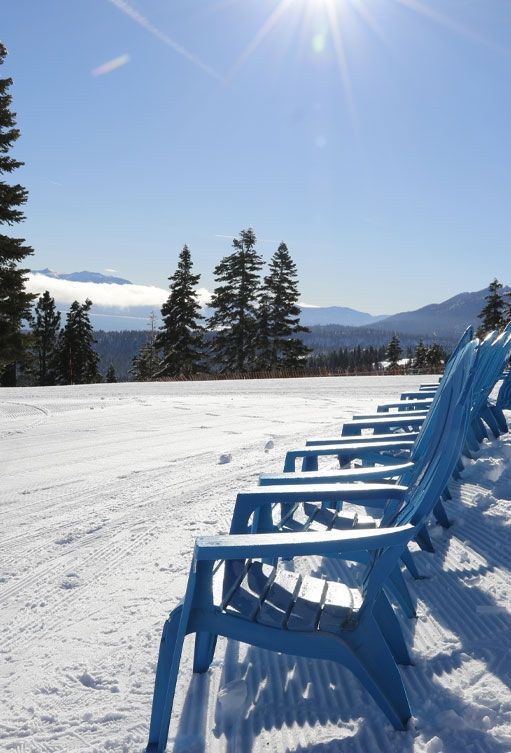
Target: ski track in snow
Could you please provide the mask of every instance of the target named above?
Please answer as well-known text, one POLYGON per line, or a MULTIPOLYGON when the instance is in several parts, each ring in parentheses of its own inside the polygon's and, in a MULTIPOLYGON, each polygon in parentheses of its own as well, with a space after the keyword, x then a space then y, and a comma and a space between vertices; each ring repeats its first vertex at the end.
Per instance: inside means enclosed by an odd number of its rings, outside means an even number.
MULTIPOLYGON (((425 376, 192 383, 97 385, 77 387, 5 389, 0 394, 0 456, 2 460, 0 555, 0 751, 22 753, 99 752, 141 753, 146 742, 159 639, 164 618, 184 592, 195 537, 228 530, 236 491, 254 483, 261 471, 281 470, 285 450, 309 437, 338 433, 342 421, 419 384, 425 376)), ((176 753, 285 753, 509 753, 511 749, 511 616, 510 612, 511 528, 511 438, 485 443, 476 461, 469 461, 460 481, 451 485, 453 500, 446 505, 454 524, 448 531, 432 526, 436 555, 417 552, 416 560, 425 578, 414 582, 405 575, 417 604, 418 620, 401 619, 416 665, 402 669, 414 716, 406 733, 396 733, 349 673, 334 664, 284 656, 220 639, 212 669, 203 676, 191 675, 192 638, 185 643, 168 748, 176 753)), ((286 564, 335 578, 345 572, 341 563, 316 557, 286 564)))

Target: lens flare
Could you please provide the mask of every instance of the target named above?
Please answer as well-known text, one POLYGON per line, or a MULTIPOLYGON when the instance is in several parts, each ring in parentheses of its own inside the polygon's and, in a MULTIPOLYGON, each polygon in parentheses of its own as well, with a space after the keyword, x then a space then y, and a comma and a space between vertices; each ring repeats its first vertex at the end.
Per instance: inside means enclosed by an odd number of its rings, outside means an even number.
POLYGON ((130 62, 130 55, 126 53, 102 64, 91 71, 93 76, 99 76, 107 74, 121 67, 130 62))

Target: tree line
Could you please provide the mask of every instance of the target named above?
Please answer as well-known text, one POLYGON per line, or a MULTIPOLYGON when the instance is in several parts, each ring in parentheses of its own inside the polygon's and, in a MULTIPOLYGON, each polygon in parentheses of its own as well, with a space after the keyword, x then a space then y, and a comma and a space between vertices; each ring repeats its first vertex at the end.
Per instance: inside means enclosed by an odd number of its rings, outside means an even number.
POLYGON ((310 350, 301 341, 300 334, 309 331, 300 324, 299 294, 296 266, 285 243, 280 244, 270 260, 267 274, 261 278, 263 259, 256 249, 256 236, 252 227, 242 231, 232 242, 233 251, 219 262, 214 271, 216 285, 209 306, 213 314, 206 320, 202 314, 197 292, 200 275, 194 273, 190 250, 186 244, 181 250, 176 271, 169 278, 169 296, 161 310, 163 324, 157 332, 153 332, 133 362, 134 379, 186 378, 201 373, 248 373, 262 371, 275 372, 303 368, 310 350))

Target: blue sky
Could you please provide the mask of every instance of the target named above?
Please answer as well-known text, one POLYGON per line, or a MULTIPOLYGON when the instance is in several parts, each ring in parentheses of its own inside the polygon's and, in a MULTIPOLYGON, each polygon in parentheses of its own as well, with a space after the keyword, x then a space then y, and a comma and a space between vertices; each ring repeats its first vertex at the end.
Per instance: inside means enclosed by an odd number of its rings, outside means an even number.
POLYGON ((189 243, 203 287, 214 287, 212 271, 240 229, 252 225, 259 236, 259 249, 268 260, 280 240, 286 240, 299 268, 303 301, 323 305, 345 305, 379 314, 412 309, 466 290, 482 289, 494 276, 511 283, 511 2, 504 0, 83 0, 3 0, 1 37, 11 52, 0 74, 14 77, 13 97, 22 134, 15 152, 26 164, 17 177, 31 191, 22 232, 36 249, 31 267, 49 266, 59 271, 113 269, 137 283, 164 287, 182 244, 189 243), (102 74, 100 66, 119 58, 125 63, 102 74))

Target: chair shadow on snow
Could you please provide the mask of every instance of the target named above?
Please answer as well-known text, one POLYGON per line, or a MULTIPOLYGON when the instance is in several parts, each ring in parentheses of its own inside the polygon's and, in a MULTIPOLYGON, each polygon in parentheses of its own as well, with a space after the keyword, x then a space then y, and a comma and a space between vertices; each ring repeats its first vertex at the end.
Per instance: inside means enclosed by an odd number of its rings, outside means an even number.
MULTIPOLYGON (((415 667, 401 667, 414 715, 411 729, 404 733, 395 732, 367 694, 347 670, 332 662, 296 658, 252 647, 242 647, 235 641, 226 641, 220 688, 236 680, 245 681, 247 700, 234 718, 224 718, 217 700, 214 720, 207 720, 208 675, 194 677, 189 686, 175 740, 174 753, 208 753, 208 736, 224 737, 226 753, 250 753, 259 735, 265 730, 277 732, 283 728, 293 728, 292 734, 282 736, 281 750, 287 753, 346 753, 374 751, 381 753, 414 753, 416 735, 422 735, 422 743, 436 736, 441 740, 441 747, 431 749, 449 753, 458 753, 462 750, 475 753, 509 753, 509 743, 500 741, 484 729, 484 718, 491 709, 471 704, 439 683, 438 677, 456 672, 471 658, 482 661, 487 670, 511 688, 511 662, 506 659, 510 649, 499 640, 499 648, 489 647, 483 637, 511 634, 511 616, 502 611, 491 597, 476 587, 467 588, 465 577, 476 578, 489 570, 485 566, 450 572, 442 571, 440 561, 448 546, 448 534, 437 550, 438 566, 429 578, 419 582, 417 590, 428 611, 427 620, 432 620, 455 634, 462 646, 419 662, 415 667), (302 728, 322 727, 331 726, 324 736, 333 739, 314 743, 303 742, 309 735, 302 728), (459 606, 462 602, 466 605, 461 616, 459 606), (296 743, 288 744, 291 735, 296 743)), ((322 561, 313 573, 337 579, 342 569, 345 582, 344 564, 331 559, 322 561)), ((414 632, 420 628, 418 621, 402 619, 411 646, 414 632)))

